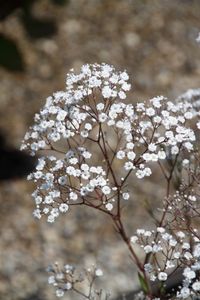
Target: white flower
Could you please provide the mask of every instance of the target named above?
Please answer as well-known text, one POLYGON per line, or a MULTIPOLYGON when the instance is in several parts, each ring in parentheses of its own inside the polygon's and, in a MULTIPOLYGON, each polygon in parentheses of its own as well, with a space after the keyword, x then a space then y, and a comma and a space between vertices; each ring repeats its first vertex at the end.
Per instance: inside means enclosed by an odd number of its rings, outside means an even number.
POLYGON ((47 219, 47 222, 52 223, 55 221, 55 217, 53 215, 49 215, 47 219))
POLYGON ((80 133, 80 134, 83 138, 87 138, 89 134, 87 130, 82 130, 80 133))
POLYGON ((65 185, 67 182, 67 177, 66 176, 62 176, 58 178, 58 183, 61 185, 65 185))
POLYGON ((166 281, 168 276, 167 273, 163 272, 160 272, 158 275, 158 279, 161 281, 166 281))
POLYGON ((102 90, 102 94, 104 98, 108 98, 112 97, 112 89, 108 86, 104 86, 102 90))
POLYGON ((190 244, 186 242, 184 242, 182 246, 182 249, 190 249, 190 244))
POLYGON ((196 277, 196 273, 195 272, 190 269, 192 268, 186 267, 183 272, 184 277, 185 277, 190 280, 195 278, 196 277))
POLYGON ((85 127, 86 130, 90 131, 92 129, 92 125, 90 123, 86 123, 84 127, 85 127))
POLYGON ((100 115, 99 113, 99 122, 103 123, 104 122, 107 120, 107 115, 105 113, 101 113, 100 115))
POLYGON ((144 169, 145 175, 146 176, 150 176, 152 173, 151 169, 148 167, 144 169))
POLYGON ((184 287, 180 290, 180 294, 178 291, 177 295, 179 298, 186 299, 190 296, 191 292, 190 294, 190 289, 186 287, 184 287))
POLYGON ((127 193, 123 193, 122 196, 124 200, 128 200, 130 196, 129 193, 125 192, 127 193))
POLYGON ((184 114, 185 119, 192 119, 193 117, 193 116, 192 112, 189 112, 189 111, 184 114))
POLYGON ((150 281, 155 281, 156 280, 156 276, 154 274, 150 274, 150 281))
POLYGON ((129 151, 127 154, 128 159, 133 160, 135 159, 136 155, 133 151, 129 151))
POLYGON ((126 106, 125 113, 128 117, 132 118, 134 115, 134 110, 133 106, 129 104, 129 105, 126 106))
POLYGON ((150 273, 152 272, 153 268, 152 269, 152 264, 148 263, 144 265, 144 268, 145 272, 150 273))
POLYGON ((109 186, 106 186, 102 187, 102 193, 106 195, 109 195, 111 192, 111 190, 109 186))
POLYGON ((158 151, 158 158, 162 160, 166 158, 166 154, 165 151, 161 150, 162 151, 158 151))
POLYGON ((165 99, 163 96, 158 96, 156 97, 155 97, 149 101, 152 102, 153 106, 157 108, 160 108, 161 107, 161 103, 160 102, 165 99))
POLYGON ((111 203, 107 203, 105 206, 108 211, 111 211, 113 208, 113 204, 111 203))
POLYGON ((145 253, 147 253, 147 254, 152 252, 152 246, 148 245, 147 244, 144 248, 145 253))
POLYGON ((155 110, 154 109, 150 107, 151 108, 147 108, 146 110, 146 114, 151 117, 152 116, 156 115, 155 114, 155 110))
POLYGON ((66 290, 70 290, 72 287, 72 283, 68 282, 64 284, 64 289, 66 290))
POLYGON ((122 89, 125 91, 129 91, 131 88, 131 84, 129 84, 126 82, 124 82, 122 86, 122 89))
POLYGON ((161 227, 157 227, 157 232, 162 233, 166 232, 165 231, 165 228, 161 227))
POLYGON ((70 192, 69 194, 69 198, 74 201, 76 201, 78 199, 78 195, 74 192, 70 192))
POLYGON ((39 209, 35 209, 33 212, 33 216, 38 219, 40 219, 42 215, 41 214, 41 210, 39 209))
POLYGON ((156 123, 160 123, 162 120, 160 116, 155 116, 153 119, 154 122, 156 123))
POLYGON ((173 256, 175 259, 179 259, 181 255, 181 253, 179 252, 175 252, 174 251, 173 256))
POLYGON ((64 274, 61 272, 56 274, 56 279, 58 280, 62 280, 64 278, 64 274))
POLYGON ((185 233, 181 231, 180 231, 176 233, 177 236, 182 239, 185 238, 185 233))
POLYGON ((126 144, 126 148, 132 150, 134 147, 134 143, 130 142, 126 144))
POLYGON ((147 162, 152 160, 152 155, 149 153, 144 153, 142 157, 143 157, 146 162, 147 160, 147 162))
POLYGON ((37 196, 36 198, 35 196, 35 201, 36 205, 37 205, 41 204, 43 199, 42 198, 41 196, 37 196))
POLYGON ((74 165, 75 164, 79 163, 78 162, 78 159, 74 157, 73 157, 69 159, 69 163, 74 165))
POLYGON ((103 276, 103 271, 102 270, 98 268, 98 269, 95 270, 95 275, 98 277, 103 276))
POLYGON ((144 236, 149 237, 152 235, 152 232, 148 230, 146 230, 144 234, 144 236))
POLYGON ((170 238, 169 244, 170 246, 175 247, 177 245, 177 241, 176 240, 172 238, 171 240, 170 238))
POLYGON ((121 91, 118 93, 119 98, 123 100, 124 98, 125 100, 126 96, 125 92, 121 91))
POLYGON ((166 269, 173 268, 175 267, 175 263, 174 265, 173 261, 168 260, 166 263, 166 269))
POLYGON ((136 236, 132 236, 130 239, 131 243, 133 243, 133 244, 137 242, 138 241, 138 237, 136 236))
POLYGON ((184 143, 184 147, 187 148, 188 152, 189 151, 193 150, 193 144, 189 142, 185 142, 187 143, 184 143))
POLYGON ((85 159, 90 159, 92 155, 89 151, 83 151, 83 153, 82 154, 85 159))
POLYGON ((49 276, 48 281, 49 284, 53 284, 56 283, 55 278, 55 276, 53 275, 51 276, 49 276))
POLYGON ((196 244, 198 245, 195 245, 193 253, 194 257, 200 258, 198 257, 200 257, 200 244, 196 244))
POLYGON ((137 229, 137 231, 136 231, 138 235, 144 235, 145 231, 144 229, 137 229))
POLYGON ((163 250, 162 246, 158 245, 159 244, 154 244, 153 247, 152 252, 155 253, 156 253, 163 250))
POLYGON ((123 71, 125 72, 123 72, 120 74, 120 78, 125 81, 127 81, 129 78, 129 74, 128 76, 127 72, 123 71))
POLYGON ((45 195, 44 203, 47 204, 52 204, 54 201, 53 197, 49 195, 47 195, 46 197, 45 195))
POLYGON ((188 159, 184 159, 182 162, 183 166, 187 166, 189 164, 189 160, 188 159))
POLYGON ((60 110, 57 115, 56 119, 59 121, 63 121, 67 115, 67 112, 63 110, 60 110))
POLYGON ((119 150, 116 155, 117 158, 119 159, 123 159, 125 156, 125 152, 123 150, 119 150))
POLYGON ((67 212, 69 208, 68 204, 64 203, 61 203, 59 207, 59 210, 63 213, 67 212))
POLYGON ((126 162, 124 165, 125 170, 130 170, 134 168, 134 167, 133 163, 129 161, 130 162, 126 162))
POLYGON ((105 78, 109 77, 112 71, 113 71, 113 67, 107 64, 103 64, 101 70, 102 68, 101 72, 101 76, 105 78))
POLYGON ((196 202, 197 199, 195 195, 189 195, 188 198, 190 201, 196 202))
POLYGON ((179 150, 180 149, 176 146, 173 146, 171 149, 171 153, 174 155, 178 154, 179 150))
POLYGON ((200 291, 200 281, 197 281, 193 283, 192 286, 193 290, 198 291, 200 291))
POLYGON ((98 103, 96 106, 97 110, 101 111, 102 110, 104 109, 104 104, 102 103, 98 103))
POLYGON ((151 145, 150 143, 148 147, 149 151, 153 152, 156 151, 157 146, 153 143, 151 143, 151 145))
POLYGON ((64 295, 64 290, 60 288, 56 290, 56 296, 59 297, 63 297, 64 295))
POLYGON ((140 169, 142 170, 137 170, 136 172, 136 176, 140 179, 144 178, 146 176, 150 176, 151 174, 152 173, 150 168, 148 167, 146 168, 142 169, 144 170, 140 169))

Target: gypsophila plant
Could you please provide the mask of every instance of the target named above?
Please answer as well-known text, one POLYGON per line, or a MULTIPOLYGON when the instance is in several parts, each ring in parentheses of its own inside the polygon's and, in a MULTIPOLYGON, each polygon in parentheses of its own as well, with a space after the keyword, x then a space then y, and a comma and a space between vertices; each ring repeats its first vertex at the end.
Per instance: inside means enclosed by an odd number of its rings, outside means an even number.
MULTIPOLYGON (((200 89, 189 90, 175 100, 169 100, 161 95, 151 99, 134 105, 125 101, 128 92, 131 88, 127 72, 117 72, 114 67, 104 64, 83 65, 79 74, 75 74, 72 69, 66 77, 66 91, 58 92, 47 98, 46 103, 39 113, 35 115, 35 123, 25 135, 22 148, 39 157, 36 170, 27 177, 36 183, 36 188, 32 195, 35 201, 36 208, 33 214, 38 219, 46 217, 48 222, 53 223, 61 215, 68 215, 72 206, 87 206, 107 215, 113 223, 122 240, 127 246, 133 262, 137 268, 139 281, 142 291, 135 299, 193 299, 200 296, 200 234, 198 230, 198 222, 200 215, 200 166, 199 145, 200 115, 199 111, 200 103, 200 89), (160 200, 160 205, 154 228, 148 230, 140 228, 131 237, 127 232, 121 208, 128 203, 133 197, 128 184, 130 178, 138 178, 142 185, 145 178, 153 175, 156 169, 164 179, 165 193, 160 200), (169 282, 177 270, 181 270, 182 279, 177 285, 176 289, 169 290, 169 282), (141 249, 140 254, 136 251, 136 247, 141 249)), ((68 265, 61 268, 56 264, 50 271, 49 283, 56 287, 56 295, 61 298, 68 290, 72 290, 84 298, 91 299, 99 299, 100 292, 94 292, 93 287, 94 279, 103 274, 99 268, 83 272, 81 276, 76 274, 74 267, 68 265), (89 291, 83 292, 79 287, 84 278, 89 278, 89 291)))
POLYGON ((99 300, 103 299, 106 300, 110 299, 109 294, 105 294, 102 290, 97 290, 93 287, 97 278, 102 276, 103 274, 102 270, 93 266, 87 269, 79 270, 73 266, 68 264, 60 268, 58 263, 56 262, 53 266, 49 266, 47 271, 51 273, 47 282, 51 285, 56 286, 56 295, 58 298, 63 297, 65 292, 70 290, 81 296, 82 298, 94 300, 99 300), (86 290, 82 286, 85 282, 86 290))

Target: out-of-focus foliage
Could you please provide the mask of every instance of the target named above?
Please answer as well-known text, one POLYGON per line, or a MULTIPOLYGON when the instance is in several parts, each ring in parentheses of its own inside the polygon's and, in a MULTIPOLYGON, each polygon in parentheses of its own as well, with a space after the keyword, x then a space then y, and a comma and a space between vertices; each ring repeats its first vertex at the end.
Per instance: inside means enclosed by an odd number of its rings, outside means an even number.
POLYGON ((36 164, 36 159, 32 157, 27 154, 22 152, 15 148, 10 146, 5 140, 5 139, 4 135, 0 132, 0 167, 1 165, 0 172, 0 181, 9 180, 11 180, 25 177, 29 174, 31 170, 33 170, 36 164))
MULTIPOLYGON (((38 0, 10 0, 8 1, 0 0, 0 22, 4 22, 5 19, 16 10, 19 9, 22 11, 19 17, 30 39, 37 39, 45 37, 47 38, 53 36, 57 31, 56 21, 54 19, 46 17, 45 19, 37 18, 33 13, 33 4, 38 0)), ((19 50, 17 45, 19 41, 12 40, 1 32, 0 37, 0 66, 5 68, 10 71, 17 71, 21 72, 25 70, 23 58, 21 53, 19 50)), ((50 0, 53 4, 58 5, 63 5, 67 4, 68 0, 50 0)))
POLYGON ((68 3, 70 1, 68 0, 51 0, 53 4, 54 3, 58 5, 63 5, 68 3))
POLYGON ((17 44, 13 40, 2 34, 0 34, 0 65, 10 71, 24 71, 24 64, 23 59, 18 48, 17 44))

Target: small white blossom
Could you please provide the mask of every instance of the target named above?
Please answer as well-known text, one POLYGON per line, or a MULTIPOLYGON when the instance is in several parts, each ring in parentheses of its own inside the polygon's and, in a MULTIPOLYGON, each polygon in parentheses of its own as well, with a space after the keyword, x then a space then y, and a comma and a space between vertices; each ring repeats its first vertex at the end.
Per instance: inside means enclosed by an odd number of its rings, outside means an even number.
POLYGON ((98 103, 96 106, 97 110, 101 111, 102 110, 104 109, 104 104, 102 103, 98 103))
POLYGON ((152 152, 156 151, 157 146, 153 143, 150 143, 148 147, 148 149, 152 152))
POLYGON ((198 291, 200 291, 200 281, 197 281, 193 283, 192 286, 193 290, 198 291))
POLYGON ((188 267, 186 267, 183 272, 183 274, 186 278, 190 280, 195 278, 196 277, 196 273, 193 271, 188 267))
POLYGON ((103 186, 102 189, 102 193, 106 195, 109 195, 111 192, 111 190, 109 186, 103 186))
POLYGON ((59 210, 63 213, 67 212, 69 208, 69 206, 65 203, 61 203, 59 207, 59 210))
POLYGON ((105 206, 108 211, 111 211, 113 208, 113 204, 111 203, 107 203, 105 206))
POLYGON ((64 289, 66 290, 68 290, 72 289, 72 283, 68 282, 64 284, 64 289))
POLYGON ((133 243, 133 244, 137 242, 138 241, 138 237, 136 236, 132 236, 130 239, 131 243, 133 243))
POLYGON ((145 253, 147 254, 152 252, 152 246, 148 245, 147 244, 144 248, 145 253))
POLYGON ((136 155, 133 151, 129 151, 127 154, 128 159, 133 160, 135 159, 136 155))
POLYGON ((167 273, 163 272, 160 272, 158 275, 158 279, 161 281, 166 281, 168 277, 167 273))
POLYGON ((64 290, 60 288, 56 290, 56 296, 59 297, 59 298, 64 296, 64 290))
POLYGON ((130 196, 129 193, 125 192, 127 193, 123 193, 122 196, 124 200, 128 200, 130 196))
POLYGON ((146 109, 146 114, 151 117, 152 116, 156 115, 155 114, 155 110, 154 109, 150 107, 151 108, 146 109))
POLYGON ((98 269, 95 270, 95 275, 98 277, 103 276, 103 271, 102 270, 98 268, 98 269))

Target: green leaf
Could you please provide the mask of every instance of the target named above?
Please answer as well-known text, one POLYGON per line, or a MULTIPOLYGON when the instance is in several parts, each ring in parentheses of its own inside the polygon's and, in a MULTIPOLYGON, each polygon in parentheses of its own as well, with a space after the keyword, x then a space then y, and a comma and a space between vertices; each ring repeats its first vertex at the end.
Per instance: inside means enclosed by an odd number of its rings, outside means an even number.
POLYGON ((0 66, 1 66, 11 71, 24 71, 24 65, 22 57, 20 52, 15 42, 11 39, 7 37, 2 34, 0 34, 0 66))
POLYGON ((142 275, 138 272, 138 276, 140 284, 142 290, 146 295, 148 292, 148 287, 147 283, 142 275))

